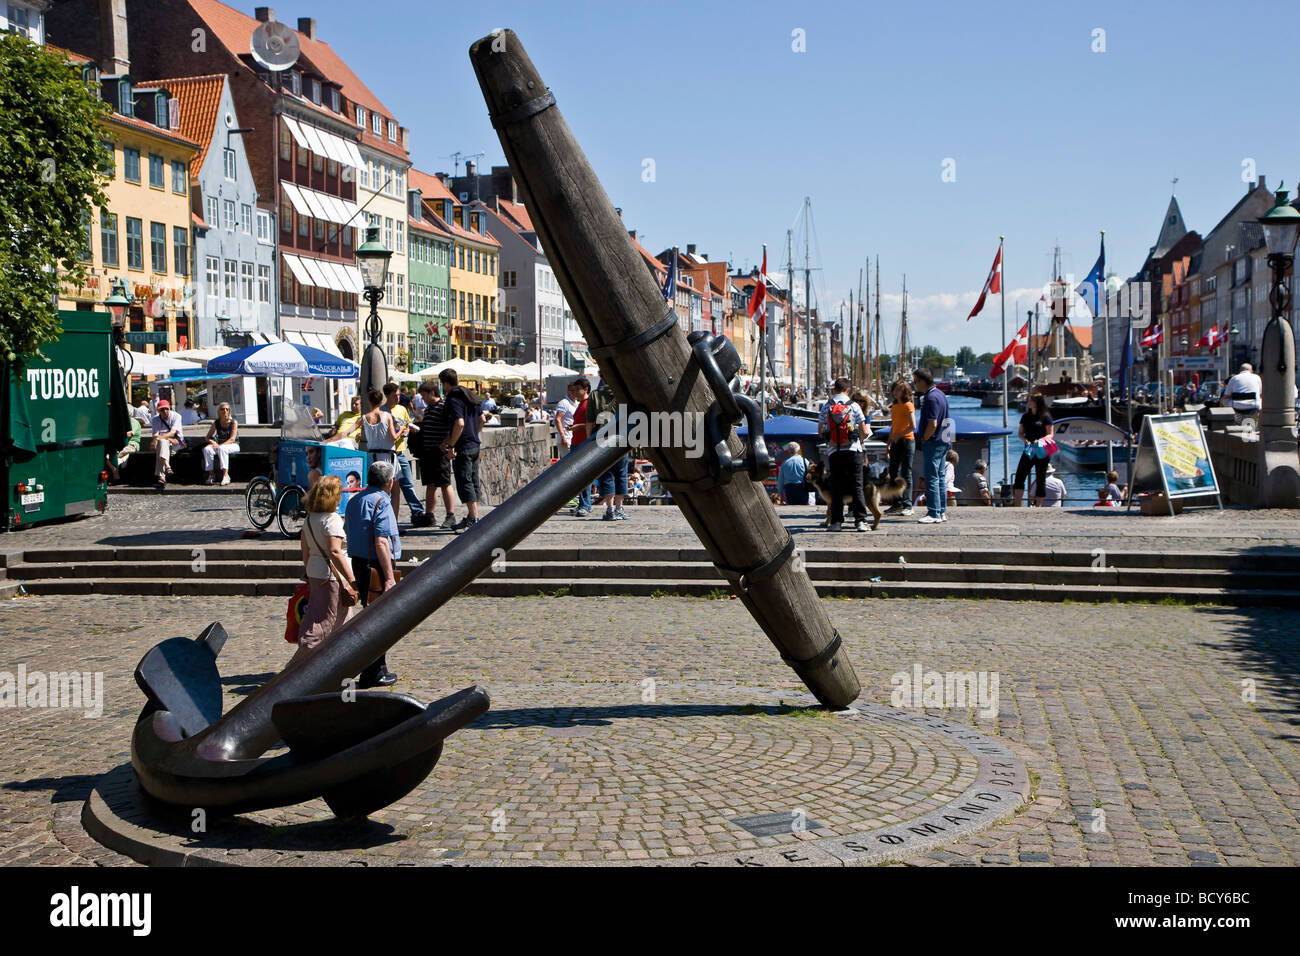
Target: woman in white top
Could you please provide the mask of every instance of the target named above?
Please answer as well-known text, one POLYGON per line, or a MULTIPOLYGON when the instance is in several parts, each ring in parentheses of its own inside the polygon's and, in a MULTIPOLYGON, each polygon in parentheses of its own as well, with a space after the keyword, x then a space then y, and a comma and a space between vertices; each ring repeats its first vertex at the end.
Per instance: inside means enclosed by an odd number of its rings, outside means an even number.
POLYGON ((361 423, 364 434, 366 451, 376 459, 394 463, 396 459, 395 452, 395 443, 403 434, 397 429, 393 416, 382 408, 385 398, 379 390, 372 388, 368 392, 367 396, 371 410, 361 417, 361 423))
POLYGON ((305 501, 308 514, 301 535, 301 548, 309 589, 308 604, 300 625, 297 657, 308 653, 320 644, 347 616, 347 605, 342 604, 344 595, 350 593, 352 602, 356 602, 355 581, 346 551, 344 524, 337 510, 341 498, 342 484, 338 476, 328 475, 320 478, 308 492, 305 501))

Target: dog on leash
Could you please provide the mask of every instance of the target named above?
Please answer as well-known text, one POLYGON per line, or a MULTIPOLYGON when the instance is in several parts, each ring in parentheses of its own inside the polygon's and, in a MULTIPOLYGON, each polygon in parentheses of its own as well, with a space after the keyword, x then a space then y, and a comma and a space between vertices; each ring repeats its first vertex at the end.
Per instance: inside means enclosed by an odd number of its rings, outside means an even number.
MULTIPOLYGON (((865 502, 873 517, 872 531, 877 530, 883 513, 882 506, 891 506, 902 498, 907 483, 901 476, 891 480, 886 475, 874 480, 867 478, 864 473, 863 489, 865 502)), ((830 520, 830 503, 833 493, 830 486, 829 475, 821 462, 809 462, 804 480, 828 503, 826 511, 826 521, 829 526, 830 520)), ((841 497, 846 510, 852 507, 852 493, 842 493, 841 497)))

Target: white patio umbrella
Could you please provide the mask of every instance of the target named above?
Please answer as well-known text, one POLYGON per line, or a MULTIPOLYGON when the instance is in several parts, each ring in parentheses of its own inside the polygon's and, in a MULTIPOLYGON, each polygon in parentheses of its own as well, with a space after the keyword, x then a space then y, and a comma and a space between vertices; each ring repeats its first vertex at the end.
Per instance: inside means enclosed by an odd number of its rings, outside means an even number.
POLYGON ((176 359, 164 352, 154 355, 142 352, 130 351, 125 353, 122 363, 124 367, 130 362, 130 374, 151 376, 160 375, 166 375, 177 370, 188 370, 201 371, 204 367, 198 363, 176 359))

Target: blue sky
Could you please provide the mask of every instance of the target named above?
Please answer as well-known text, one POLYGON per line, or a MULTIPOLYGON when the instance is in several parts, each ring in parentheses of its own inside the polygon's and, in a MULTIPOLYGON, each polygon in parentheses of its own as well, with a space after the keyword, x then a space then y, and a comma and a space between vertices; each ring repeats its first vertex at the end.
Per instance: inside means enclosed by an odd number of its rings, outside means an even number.
POLYGON ((304 10, 280 2, 277 17, 316 16, 319 31, 411 131, 413 160, 422 170, 451 170, 451 152, 484 153, 483 167, 504 161, 466 54, 471 42, 500 26, 516 30, 613 200, 652 251, 693 242, 713 258, 754 265, 768 242, 770 271, 783 272, 785 237, 808 195, 813 209, 817 298, 833 317, 867 256, 880 255, 883 324, 896 331, 902 275, 909 277, 909 326, 918 342, 995 351, 1001 344, 996 300, 969 325, 963 321, 988 272, 1000 233, 1005 235, 1009 334, 1017 294, 1027 309, 1050 273, 1052 247, 1060 241, 1066 270, 1081 279, 1096 258, 1098 231, 1105 228, 1109 268, 1127 278, 1138 268, 1159 227, 1173 180, 1188 227, 1206 233, 1244 191, 1243 162, 1252 159, 1271 187, 1300 178, 1300 127, 1295 118, 1293 55, 1278 57, 1289 42, 1300 51, 1300 7, 1293 3, 1126 2, 1058 3, 790 4, 483 2, 450 7, 406 0, 385 0, 363 9, 342 0, 315 0, 304 10), (655 182, 641 181, 646 158, 655 160, 655 182), (794 30, 804 30, 806 52, 792 51, 794 30), (946 159, 955 160, 955 182, 941 180, 946 159), (1096 29, 1104 30, 1105 52, 1093 52, 1096 29))

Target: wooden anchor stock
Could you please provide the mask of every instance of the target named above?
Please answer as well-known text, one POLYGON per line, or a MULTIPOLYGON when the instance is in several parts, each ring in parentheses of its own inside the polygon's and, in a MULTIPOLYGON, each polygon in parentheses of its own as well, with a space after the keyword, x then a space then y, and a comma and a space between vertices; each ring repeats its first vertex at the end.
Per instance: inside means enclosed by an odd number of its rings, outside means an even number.
MULTIPOLYGON (((691 347, 541 77, 513 30, 502 30, 473 43, 469 55, 507 159, 549 261, 606 380, 620 401, 647 411, 706 415, 716 397, 691 355, 691 347)), ((800 562, 791 559, 795 549, 761 485, 748 479, 717 482, 704 459, 690 457, 685 448, 659 447, 647 452, 712 559, 777 649, 822 704, 843 708, 858 696, 860 686, 841 641, 800 562)), ((739 457, 741 443, 732 433, 726 441, 733 457, 739 457)))

